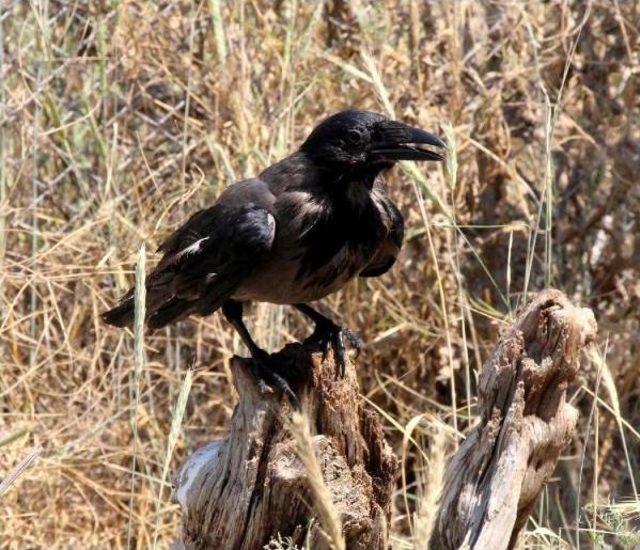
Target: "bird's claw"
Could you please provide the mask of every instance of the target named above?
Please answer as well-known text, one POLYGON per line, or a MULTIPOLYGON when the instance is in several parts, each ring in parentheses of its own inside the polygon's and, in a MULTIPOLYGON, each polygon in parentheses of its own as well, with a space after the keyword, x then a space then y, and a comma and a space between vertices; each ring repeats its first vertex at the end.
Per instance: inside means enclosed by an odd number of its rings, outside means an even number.
POLYGON ((252 373, 256 381, 260 393, 263 394, 267 392, 269 387, 280 392, 286 396, 293 409, 299 412, 301 411, 301 405, 298 398, 286 380, 281 376, 275 372, 271 364, 271 360, 270 355, 262 350, 259 352, 255 353, 252 360, 252 373))
POLYGON ((346 372, 346 356, 345 339, 356 351, 356 357, 359 355, 362 348, 362 341, 357 333, 347 328, 343 328, 334 324, 318 325, 311 336, 310 340, 319 342, 321 350, 323 354, 323 360, 326 359, 329 349, 333 349, 337 370, 338 377, 343 378, 346 372))

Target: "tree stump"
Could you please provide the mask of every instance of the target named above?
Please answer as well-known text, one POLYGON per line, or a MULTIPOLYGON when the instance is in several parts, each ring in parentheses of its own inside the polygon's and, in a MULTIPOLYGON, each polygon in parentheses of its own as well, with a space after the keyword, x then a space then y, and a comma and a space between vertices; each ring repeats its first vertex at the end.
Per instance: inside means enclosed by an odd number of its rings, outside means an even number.
POLYGON ((560 291, 549 290, 541 293, 530 303, 503 337, 483 367, 479 383, 479 405, 481 420, 470 432, 447 467, 440 506, 429 548, 440 549, 468 548, 499 550, 513 547, 544 485, 554 470, 560 453, 575 432, 577 411, 566 402, 566 389, 577 373, 579 351, 596 336, 596 324, 592 310, 574 307, 560 291))
MULTIPOLYGON (((265 546, 277 535, 290 538, 300 546, 310 536, 313 549, 331 548, 314 511, 314 495, 289 421, 292 410, 285 399, 273 393, 261 394, 248 371, 248 360, 235 357, 232 361, 232 370, 239 399, 231 420, 229 435, 224 439, 212 442, 195 452, 179 470, 176 481, 176 497, 183 511, 182 540, 174 547, 190 549, 258 550, 265 546)), ((345 379, 338 379, 331 352, 324 361, 318 349, 302 344, 290 344, 273 357, 279 373, 289 382, 299 397, 313 433, 310 439, 323 479, 341 523, 346 548, 350 550, 387 550, 387 529, 391 511, 391 498, 397 470, 397 461, 385 441, 377 416, 363 408, 353 365, 347 364, 345 379)))

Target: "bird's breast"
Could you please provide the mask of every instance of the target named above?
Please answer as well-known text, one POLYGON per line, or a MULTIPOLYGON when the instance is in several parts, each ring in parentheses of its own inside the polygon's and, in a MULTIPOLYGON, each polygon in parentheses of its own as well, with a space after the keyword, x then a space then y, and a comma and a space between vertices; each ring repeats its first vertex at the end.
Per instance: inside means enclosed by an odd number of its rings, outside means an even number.
POLYGON ((340 289, 364 267, 364 262, 356 262, 345 259, 332 262, 312 272, 307 272, 300 277, 301 263, 299 258, 281 258, 275 257, 253 273, 241 286, 234 295, 235 299, 267 302, 279 304, 288 304, 313 301, 318 300, 340 289))
POLYGON ((268 260, 256 269, 237 291, 235 299, 262 301, 281 304, 315 301, 337 291, 358 274, 368 265, 388 232, 384 219, 373 201, 368 208, 355 208, 349 203, 338 204, 321 200, 317 197, 299 192, 288 196, 288 202, 281 203, 276 222, 276 234, 273 249, 268 260))

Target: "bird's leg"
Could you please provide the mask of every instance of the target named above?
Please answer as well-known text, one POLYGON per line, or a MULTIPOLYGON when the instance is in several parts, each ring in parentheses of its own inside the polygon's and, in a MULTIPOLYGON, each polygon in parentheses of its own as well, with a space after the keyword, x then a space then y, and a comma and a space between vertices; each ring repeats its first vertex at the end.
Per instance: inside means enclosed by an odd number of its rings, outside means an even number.
POLYGON ((355 350, 358 355, 362 347, 362 342, 357 333, 347 328, 341 327, 327 317, 323 315, 307 304, 300 303, 293 306, 315 323, 315 328, 308 340, 318 342, 322 345, 323 354, 326 356, 329 346, 333 347, 339 375, 343 377, 345 373, 346 354, 345 349, 345 338, 355 350))
POLYGON ((299 411, 301 409, 300 402, 286 380, 273 370, 269 354, 258 346, 251 336, 243 320, 243 303, 233 300, 227 300, 223 303, 222 312, 226 318, 239 334, 242 340, 249 350, 252 358, 252 372, 257 382, 261 392, 265 391, 267 385, 277 389, 284 393, 290 402, 293 408, 299 411))

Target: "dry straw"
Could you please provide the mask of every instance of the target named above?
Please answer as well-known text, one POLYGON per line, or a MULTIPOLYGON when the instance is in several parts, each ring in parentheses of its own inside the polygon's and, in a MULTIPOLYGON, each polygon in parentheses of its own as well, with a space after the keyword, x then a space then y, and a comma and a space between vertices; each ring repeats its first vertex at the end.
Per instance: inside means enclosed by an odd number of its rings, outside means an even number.
MULTIPOLYGON (((467 0, 320 2, 246 0, 77 2, 7 0, 0 11, 0 335, 0 433, 9 435, 0 448, 0 472, 4 485, 36 448, 47 449, 2 494, 0 540, 10 548, 58 548, 167 547, 179 526, 179 514, 168 500, 167 479, 186 455, 206 441, 224 435, 233 407, 233 391, 225 361, 235 350, 233 332, 217 315, 143 336, 105 327, 98 318, 134 281, 137 248, 151 250, 195 209, 210 205, 229 182, 253 175, 294 149, 319 118, 350 105, 375 110, 456 139, 446 167, 403 165, 388 175, 389 191, 406 218, 405 244, 397 265, 382 278, 356 281, 325 304, 368 343, 357 374, 369 407, 382 413, 390 443, 404 459, 390 531, 394 549, 421 548, 431 480, 429 463, 438 446, 436 425, 454 445, 475 421, 476 373, 525 294, 552 284, 593 309, 608 343, 606 355, 586 363, 573 402, 581 413, 579 431, 590 440, 573 442, 528 527, 525 545, 589 546, 601 535, 603 544, 619 545, 625 532, 636 532, 640 411, 637 406, 639 233, 637 170, 640 111, 638 3, 581 1, 477 2, 467 0), (205 368, 186 375, 184 365, 187 348, 205 368), (605 515, 607 505, 625 524, 615 532, 605 515)), ((264 307, 248 310, 263 345, 305 338, 310 328, 288 309, 264 307)), ((149 253, 149 270, 158 258, 149 253)))
POLYGON ((290 429, 296 443, 298 456, 306 472, 306 477, 312 498, 312 505, 320 523, 323 532, 333 550, 345 550, 346 548, 342 532, 342 527, 339 514, 334 505, 331 494, 323 479, 321 469, 314 448, 313 440, 310 430, 308 418, 305 414, 294 412, 291 417, 290 429))

